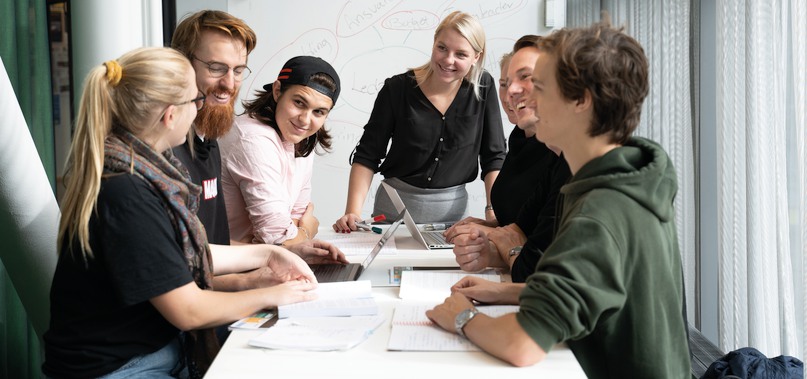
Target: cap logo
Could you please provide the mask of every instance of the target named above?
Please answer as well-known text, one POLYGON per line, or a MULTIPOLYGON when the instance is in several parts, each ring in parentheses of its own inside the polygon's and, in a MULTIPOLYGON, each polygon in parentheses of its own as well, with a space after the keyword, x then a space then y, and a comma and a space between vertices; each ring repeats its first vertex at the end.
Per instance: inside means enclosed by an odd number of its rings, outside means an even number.
MULTIPOLYGON (((307 86, 331 98, 335 104, 340 91, 340 81, 338 75, 331 65, 320 58, 311 56, 300 56, 289 59, 279 73, 277 79, 285 84, 294 84, 307 86), (334 82, 337 89, 333 90, 315 82, 311 81, 312 76, 317 73, 321 73, 330 77, 334 82)), ((269 83, 263 88, 268 91, 269 83)))

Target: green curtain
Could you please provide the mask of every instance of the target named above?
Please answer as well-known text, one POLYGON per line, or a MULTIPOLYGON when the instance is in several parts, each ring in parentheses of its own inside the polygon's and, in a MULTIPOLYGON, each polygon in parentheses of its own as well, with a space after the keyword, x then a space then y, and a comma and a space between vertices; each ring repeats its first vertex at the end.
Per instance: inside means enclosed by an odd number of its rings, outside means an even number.
MULTIPOLYGON (((52 188, 55 188, 55 172, 54 139, 52 113, 53 102, 52 98, 46 0, 0 0, 0 54, 36 146, 52 188)), ((0 378, 41 378, 42 348, 39 339, 28 322, 28 318, 1 261, 0 264, 0 378)), ((10 230, 1 225, 2 230, 10 230)))

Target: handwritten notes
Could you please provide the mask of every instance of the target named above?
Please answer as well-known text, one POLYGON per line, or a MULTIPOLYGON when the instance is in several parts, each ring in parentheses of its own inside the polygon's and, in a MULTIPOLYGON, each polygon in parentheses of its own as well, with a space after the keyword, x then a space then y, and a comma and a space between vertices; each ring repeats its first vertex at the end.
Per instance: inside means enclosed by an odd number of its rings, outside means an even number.
MULTIPOLYGON (((454 333, 446 331, 434 324, 426 317, 425 312, 433 307, 438 303, 426 303, 404 302, 396 306, 392 322, 392 328, 387 350, 412 351, 479 351, 478 347, 468 340, 454 333)), ((508 306, 483 306, 477 307, 481 312, 492 317, 497 317, 518 311, 518 306, 508 306)))

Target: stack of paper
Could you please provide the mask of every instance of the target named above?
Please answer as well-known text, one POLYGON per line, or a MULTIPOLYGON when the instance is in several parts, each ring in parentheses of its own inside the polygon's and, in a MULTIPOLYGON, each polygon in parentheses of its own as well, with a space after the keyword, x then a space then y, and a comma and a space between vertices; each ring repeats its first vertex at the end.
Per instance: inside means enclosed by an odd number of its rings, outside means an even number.
POLYGON ((359 281, 319 283, 317 288, 312 291, 318 296, 317 300, 278 306, 278 318, 301 317, 348 316, 377 315, 378 307, 372 296, 370 280, 359 281))
POLYGON ((384 322, 384 318, 378 314, 378 307, 372 296, 370 281, 360 281, 320 283, 313 292, 318 296, 316 300, 285 305, 277 307, 279 320, 274 325, 259 335, 249 340, 248 344, 252 346, 276 349, 297 349, 317 351, 345 350, 354 347, 363 341, 380 325, 384 322))
POLYGON ((354 347, 368 338, 376 328, 384 322, 384 317, 377 315, 375 316, 331 317, 317 317, 298 319, 287 319, 279 320, 275 325, 259 335, 249 340, 248 344, 252 346, 275 349, 286 349, 320 351, 346 350, 354 347))

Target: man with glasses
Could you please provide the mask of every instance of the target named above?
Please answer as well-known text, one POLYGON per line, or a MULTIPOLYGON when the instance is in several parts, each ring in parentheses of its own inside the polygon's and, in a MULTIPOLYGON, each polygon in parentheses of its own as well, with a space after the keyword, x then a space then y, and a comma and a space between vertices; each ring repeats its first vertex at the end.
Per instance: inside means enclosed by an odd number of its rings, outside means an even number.
POLYGON ((256 34, 244 21, 222 11, 204 10, 188 16, 181 21, 174 32, 171 45, 190 59, 196 73, 197 86, 205 97, 205 105, 197 114, 186 143, 173 149, 175 155, 188 169, 194 183, 202 186, 198 216, 207 231, 209 243, 224 245, 231 243, 220 179, 221 159, 217 139, 230 131, 234 117, 234 105, 242 82, 250 73, 246 58, 256 45, 256 34))

